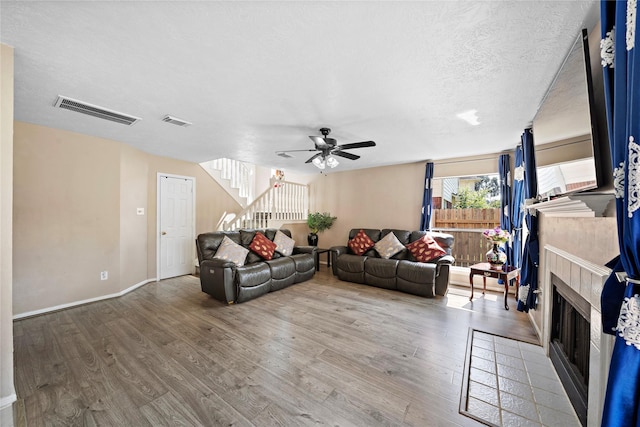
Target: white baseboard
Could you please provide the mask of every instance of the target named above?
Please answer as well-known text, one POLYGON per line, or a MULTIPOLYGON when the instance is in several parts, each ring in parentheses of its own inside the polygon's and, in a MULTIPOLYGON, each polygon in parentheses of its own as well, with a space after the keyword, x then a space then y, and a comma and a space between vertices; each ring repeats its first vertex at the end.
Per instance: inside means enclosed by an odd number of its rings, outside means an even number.
POLYGON ((0 410, 3 410, 12 405, 17 399, 17 397, 15 393, 10 394, 12 395, 1 397, 0 400, 0 410))
POLYGON ((544 343, 543 335, 541 330, 537 324, 533 316, 532 310, 530 310, 527 314, 532 325, 540 341, 545 349, 545 351, 548 357, 548 344, 544 343))
POLYGON ((117 293, 110 294, 88 299, 59 305, 14 315, 12 320, 17 320, 38 315, 56 311, 76 306, 94 302, 118 297, 122 296, 148 283, 157 281, 155 277, 151 279, 147 279, 117 293))

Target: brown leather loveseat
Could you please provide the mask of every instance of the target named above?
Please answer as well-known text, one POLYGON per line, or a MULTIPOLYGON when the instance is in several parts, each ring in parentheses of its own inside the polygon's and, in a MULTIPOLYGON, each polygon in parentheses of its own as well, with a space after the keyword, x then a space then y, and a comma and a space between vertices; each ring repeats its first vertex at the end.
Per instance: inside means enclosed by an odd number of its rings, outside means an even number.
MULTIPOLYGON (((375 248, 371 248, 361 255, 356 255, 349 246, 335 246, 331 248, 333 274, 342 280, 395 290, 426 297, 432 297, 436 295, 445 295, 448 290, 450 265, 455 261, 451 254, 454 238, 451 234, 434 232, 387 229, 362 229, 367 236, 374 242, 378 242, 389 233, 393 233, 400 243, 405 246, 422 238, 426 235, 430 235, 443 250, 445 254, 427 262, 418 262, 414 256, 405 248, 388 259, 383 258, 375 248)), ((349 234, 349 240, 353 239, 361 229, 352 229, 349 234)))

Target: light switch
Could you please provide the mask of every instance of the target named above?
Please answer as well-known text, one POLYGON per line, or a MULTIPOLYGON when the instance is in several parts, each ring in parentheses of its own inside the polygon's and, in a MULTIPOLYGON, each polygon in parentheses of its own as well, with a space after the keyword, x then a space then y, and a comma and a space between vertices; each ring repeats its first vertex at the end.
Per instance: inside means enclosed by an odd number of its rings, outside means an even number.
POLYGON ((137 215, 144 215, 144 208, 137 208, 137 215))

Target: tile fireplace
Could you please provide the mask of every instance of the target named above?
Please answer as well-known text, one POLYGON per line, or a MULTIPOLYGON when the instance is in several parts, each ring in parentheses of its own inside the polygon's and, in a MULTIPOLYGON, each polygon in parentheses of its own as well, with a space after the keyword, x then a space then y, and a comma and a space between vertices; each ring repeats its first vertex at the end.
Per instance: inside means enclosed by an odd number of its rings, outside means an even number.
POLYGON ((599 427, 611 353, 613 348, 614 337, 601 332, 600 296, 604 282, 609 274, 609 270, 550 245, 545 245, 541 255, 544 259, 540 280, 541 286, 541 297, 546 303, 542 305, 543 315, 542 331, 538 331, 546 354, 550 357, 567 393, 571 399, 577 414, 584 425, 599 427))
POLYGON ((553 365, 582 424, 586 425, 587 415, 590 345, 590 304, 558 277, 551 272, 552 297, 551 306, 551 324, 549 348, 549 355, 553 365))

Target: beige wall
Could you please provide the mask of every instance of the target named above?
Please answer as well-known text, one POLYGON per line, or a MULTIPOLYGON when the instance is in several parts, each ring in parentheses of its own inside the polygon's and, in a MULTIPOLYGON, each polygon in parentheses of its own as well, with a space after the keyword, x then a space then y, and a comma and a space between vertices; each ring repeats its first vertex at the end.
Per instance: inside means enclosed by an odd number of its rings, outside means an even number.
POLYGON ((13 278, 12 257, 12 239, 13 231, 12 227, 13 181, 13 142, 14 58, 14 50, 10 47, 0 43, 0 426, 13 426, 13 416, 12 403, 16 400, 13 377, 13 333, 12 282, 13 278))
POLYGON ((113 141, 15 121, 14 149, 14 313, 17 314, 98 297, 116 292, 120 286, 120 144, 113 141), (109 271, 109 280, 100 281, 100 271, 109 271))
POLYGON ((15 122, 14 189, 14 262, 13 313, 17 316, 115 294, 156 277, 156 189, 158 172, 196 177, 196 233, 213 230, 225 212, 236 212, 240 206, 197 164, 150 155, 118 142, 21 122, 15 122), (109 280, 100 281, 100 271, 109 271, 109 280), (136 208, 145 208, 145 216, 136 215, 136 208))
POLYGON ((310 182, 310 210, 330 213, 338 218, 332 228, 319 234, 319 246, 326 248, 336 245, 346 245, 349 230, 356 227, 369 228, 392 228, 413 230, 418 229, 421 215, 424 174, 424 163, 416 163, 333 173, 326 175, 318 175, 310 182))
POLYGON ((149 244, 148 227, 149 216, 148 201, 148 154, 121 143, 120 149, 120 277, 117 291, 121 291, 155 276, 155 275, 148 276, 148 265, 147 250, 149 244), (137 215, 137 208, 144 208, 144 215, 137 215))

